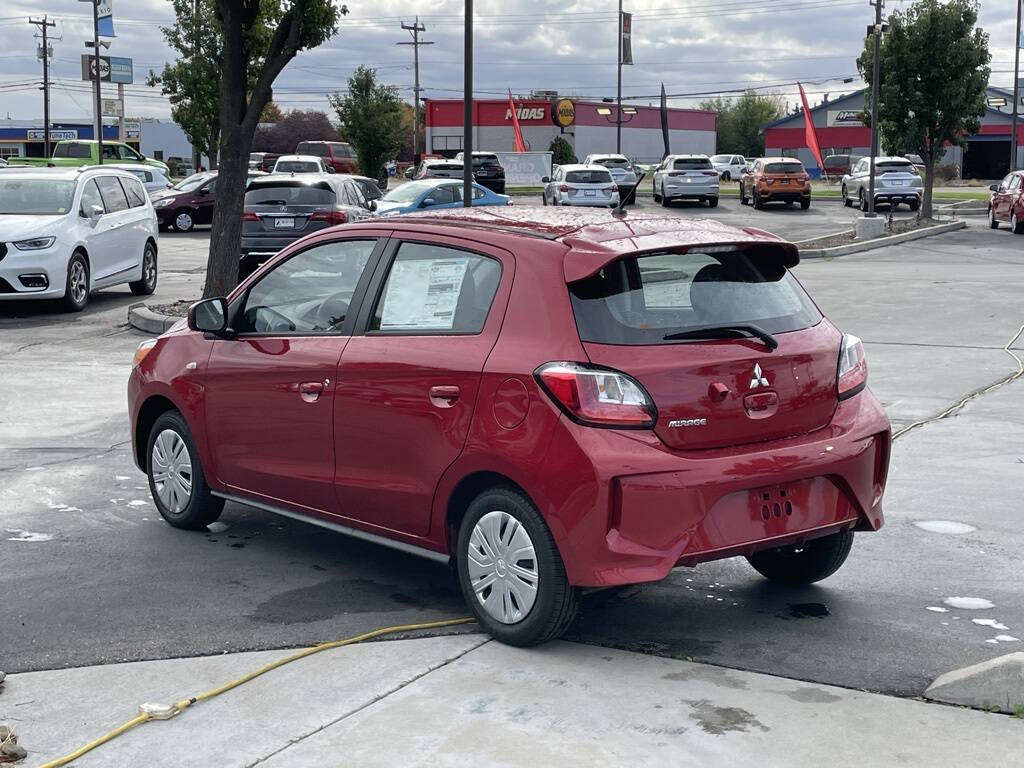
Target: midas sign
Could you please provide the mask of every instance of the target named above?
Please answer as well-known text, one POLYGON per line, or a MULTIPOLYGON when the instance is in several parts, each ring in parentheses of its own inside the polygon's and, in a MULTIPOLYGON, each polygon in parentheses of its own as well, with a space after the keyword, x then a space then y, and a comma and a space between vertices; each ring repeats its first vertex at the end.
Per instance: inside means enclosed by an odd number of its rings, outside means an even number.
POLYGON ((551 106, 551 117, 553 124, 563 129, 572 125, 575 120, 575 107, 573 101, 569 99, 563 98, 553 102, 551 106))
MULTIPOLYGON (((545 108, 517 107, 515 111, 518 120, 542 120, 545 116, 545 108)), ((505 120, 508 121, 512 119, 512 110, 508 107, 505 114, 505 120)))

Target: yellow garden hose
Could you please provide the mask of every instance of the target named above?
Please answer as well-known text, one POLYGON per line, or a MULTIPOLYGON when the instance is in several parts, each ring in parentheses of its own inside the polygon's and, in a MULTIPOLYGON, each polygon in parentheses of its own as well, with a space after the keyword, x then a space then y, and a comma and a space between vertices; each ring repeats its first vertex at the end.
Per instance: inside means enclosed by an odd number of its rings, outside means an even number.
POLYGON ((201 701, 208 700, 279 667, 322 651, 358 643, 394 633, 450 627, 474 621, 469 617, 455 619, 387 627, 352 637, 309 647, 283 657, 219 686, 168 705, 144 704, 140 706, 140 714, 100 737, 64 756, 44 764, 41 768, 57 768, 65 765, 126 732, 136 726, 151 720, 163 720, 168 719, 201 701))

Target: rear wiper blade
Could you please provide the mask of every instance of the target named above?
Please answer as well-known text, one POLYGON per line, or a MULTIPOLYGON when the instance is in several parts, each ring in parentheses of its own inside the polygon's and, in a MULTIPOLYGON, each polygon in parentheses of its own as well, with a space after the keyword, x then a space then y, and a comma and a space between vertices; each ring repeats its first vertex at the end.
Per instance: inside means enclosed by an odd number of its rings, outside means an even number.
POLYGON ((758 326, 751 324, 725 324, 720 325, 700 327, 667 334, 662 338, 665 340, 731 338, 745 335, 754 337, 764 342, 770 351, 778 348, 778 343, 774 336, 758 326))

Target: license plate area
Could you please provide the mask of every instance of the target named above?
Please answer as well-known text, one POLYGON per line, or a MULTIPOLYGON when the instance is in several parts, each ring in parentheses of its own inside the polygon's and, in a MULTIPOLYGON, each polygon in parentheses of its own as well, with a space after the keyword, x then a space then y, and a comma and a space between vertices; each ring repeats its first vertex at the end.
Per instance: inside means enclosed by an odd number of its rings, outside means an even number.
POLYGON ((280 218, 275 218, 275 224, 274 222, 275 229, 293 229, 295 225, 295 218, 282 218, 278 217, 280 218))
POLYGON ((596 190, 585 190, 585 196, 591 197, 595 197, 596 195, 596 190))
POLYGON ((751 506, 758 517, 765 522, 774 522, 784 525, 793 515, 795 511, 799 512, 801 502, 806 500, 806 489, 800 488, 802 484, 798 483, 793 485, 783 486, 774 486, 757 490, 751 493, 751 506), (802 494, 798 491, 804 490, 802 494))

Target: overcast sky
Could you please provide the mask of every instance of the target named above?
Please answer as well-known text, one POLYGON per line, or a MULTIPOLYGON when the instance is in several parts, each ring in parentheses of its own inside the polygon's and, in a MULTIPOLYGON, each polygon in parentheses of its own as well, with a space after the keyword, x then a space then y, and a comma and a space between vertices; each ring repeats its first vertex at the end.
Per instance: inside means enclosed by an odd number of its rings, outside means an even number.
MULTIPOLYGON (((766 86, 796 103, 794 81, 803 80, 812 104, 860 86, 841 83, 844 77, 858 78, 854 61, 874 12, 866 0, 662 0, 624 0, 624 10, 634 12, 633 45, 634 66, 624 67, 623 97, 641 97, 640 104, 656 99, 662 80, 670 94, 691 94, 766 86)), ((615 96, 616 50, 615 3, 586 0, 566 4, 536 0, 477 0, 475 31, 475 91, 477 98, 546 89, 577 97, 615 96)), ((281 108, 328 109, 326 94, 345 87, 346 78, 360 62, 377 68, 379 80, 399 86, 403 97, 412 100, 412 47, 394 45, 410 36, 398 26, 418 12, 433 45, 421 48, 421 84, 427 97, 450 98, 462 96, 462 2, 458 0, 346 0, 351 14, 343 18, 338 34, 318 49, 300 54, 276 81, 275 100, 281 108)), ((41 70, 28 17, 46 12, 57 22, 52 75, 51 115, 55 118, 90 118, 90 87, 81 81, 80 59, 84 40, 91 35, 90 5, 79 0, 7 0, 0 14, 0 118, 31 119, 42 115, 41 70)), ((128 87, 126 113, 131 116, 169 117, 169 106, 158 90, 143 85, 147 71, 160 68, 171 56, 158 27, 171 21, 171 5, 164 0, 119 0, 113 4, 116 32, 110 55, 134 58, 135 85, 128 87)), ((980 25, 989 32, 994 85, 1008 87, 1012 81, 1014 10, 1011 0, 983 0, 980 25)), ((695 106, 703 96, 673 99, 673 106, 695 106)), ((908 4, 897 0, 887 0, 887 12, 908 4)))

